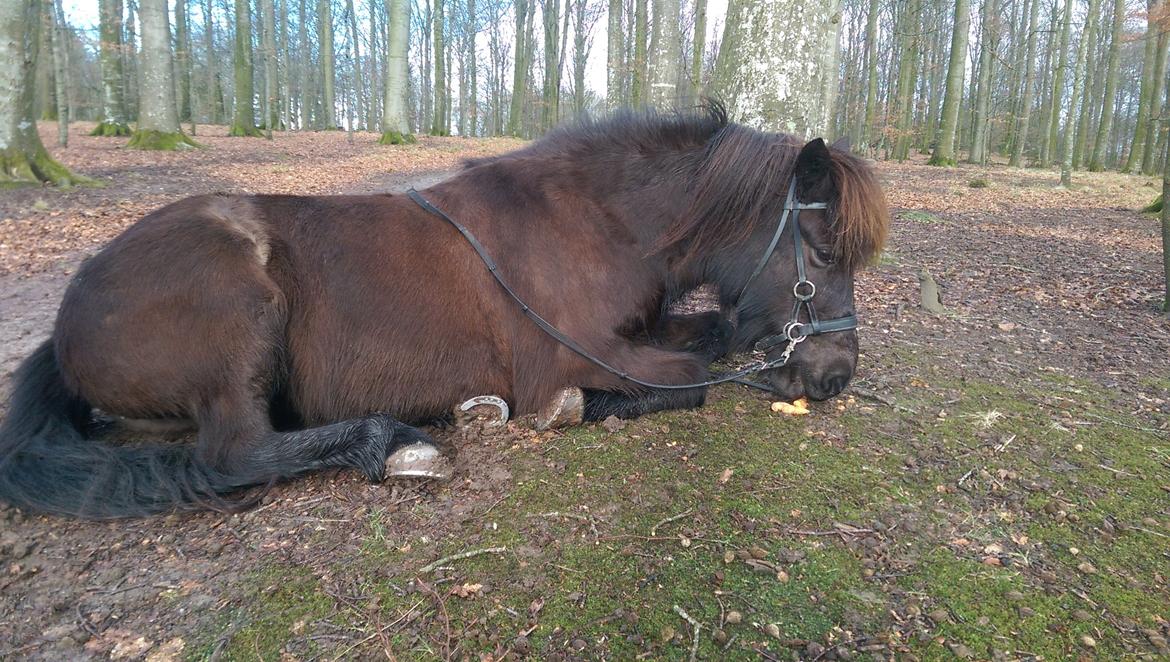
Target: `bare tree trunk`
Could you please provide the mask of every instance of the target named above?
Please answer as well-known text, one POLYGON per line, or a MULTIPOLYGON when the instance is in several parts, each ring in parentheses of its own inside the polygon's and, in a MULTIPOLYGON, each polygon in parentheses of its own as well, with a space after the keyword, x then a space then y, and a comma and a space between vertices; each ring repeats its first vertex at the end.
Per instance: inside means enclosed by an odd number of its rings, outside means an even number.
POLYGON ((351 101, 347 103, 348 121, 351 138, 361 115, 360 110, 365 93, 364 77, 360 74, 362 57, 359 46, 356 12, 353 0, 346 0, 346 15, 349 34, 348 44, 350 77, 351 85, 346 97, 353 97, 351 101))
POLYGON ((622 19, 623 0, 608 0, 607 49, 607 77, 606 104, 608 108, 612 110, 621 106, 624 101, 624 52, 625 48, 622 19))
POLYGON ((631 104, 635 106, 644 106, 648 101, 649 97, 646 89, 647 73, 647 47, 648 17, 647 0, 634 0, 635 4, 634 21, 635 21, 633 67, 631 85, 631 104))
POLYGON ((42 0, 4 0, 0 5, 0 184, 46 182, 66 186, 87 181, 72 174, 48 154, 38 135, 35 122, 34 99, 35 60, 39 47, 42 0))
POLYGON ((542 20, 544 39, 544 75, 541 112, 541 128, 546 131, 555 126, 559 116, 559 96, 560 74, 558 44, 559 46, 560 0, 542 0, 542 20))
POLYGON ((1027 27, 1024 88, 1023 98, 1016 119, 1013 145, 1009 165, 1015 167, 1020 167, 1028 133, 1029 118, 1034 100, 1036 71, 1035 64, 1039 8, 1041 0, 1031 0, 1027 27))
POLYGON ((936 145, 929 161, 929 165, 950 166, 955 164, 954 144, 957 127, 964 75, 964 61, 966 57, 969 28, 969 0, 956 0, 955 19, 947 72, 946 87, 941 114, 941 120, 936 145))
POLYGON ((651 37, 651 49, 649 80, 650 84, 649 102, 651 106, 662 110, 676 107, 679 101, 678 83, 682 57, 679 29, 679 17, 681 9, 679 0, 654 0, 651 37))
POLYGON ((252 30, 250 0, 235 0, 235 16, 236 20, 233 61, 235 96, 233 107, 233 119, 228 135, 238 137, 258 137, 262 134, 255 124, 252 30))
POLYGON ((1096 2, 1097 10, 1089 12, 1087 16, 1087 24, 1084 38, 1087 43, 1087 58, 1085 66, 1085 78, 1084 90, 1087 97, 1080 104, 1080 111, 1076 127, 1072 160, 1072 169, 1079 169, 1083 163, 1093 104, 1089 103, 1096 86, 1092 84, 1095 70, 1095 55, 1097 48, 1098 27, 1100 15, 1100 2, 1096 2))
POLYGON ((987 157, 986 149, 989 107, 991 96, 992 70, 997 41, 996 37, 997 29, 996 0, 984 0, 982 16, 981 39, 979 62, 978 85, 974 111, 974 123, 972 139, 969 151, 968 162, 978 164, 986 163, 987 157))
POLYGON ((1104 170, 1104 164, 1115 112, 1116 94, 1120 62, 1120 51, 1125 15, 1125 0, 1115 0, 1114 4, 1111 42, 1107 57, 1103 107, 1089 167, 1090 171, 1098 172, 1104 170))
POLYGON ((870 0, 868 6, 868 13, 866 22, 865 45, 866 95, 865 99, 864 120, 861 133, 859 137, 859 146, 863 154, 873 155, 876 144, 872 136, 876 115, 878 83, 878 70, 876 52, 878 34, 877 30, 880 7, 880 0, 870 0))
POLYGON ((177 100, 178 114, 180 122, 192 119, 191 84, 191 49, 188 22, 188 5, 187 0, 176 0, 175 9, 175 62, 177 81, 177 100))
POLYGON ((707 0, 695 0, 695 19, 693 39, 691 71, 692 97, 697 100, 702 96, 703 86, 702 76, 703 72, 703 59, 707 26, 707 0))
POLYGON ((736 120, 754 127, 811 137, 824 135, 830 129, 838 78, 837 56, 840 25, 837 0, 812 0, 798 6, 783 0, 731 0, 712 87, 727 101, 731 114, 736 120))
POLYGON ((1156 116, 1157 110, 1162 104, 1165 89, 1168 47, 1170 41, 1166 32, 1162 30, 1159 22, 1156 17, 1150 16, 1151 26, 1157 28, 1157 41, 1155 65, 1153 76, 1153 88, 1151 94, 1149 116, 1150 117, 1147 135, 1143 150, 1141 164, 1141 173, 1149 175, 1154 174, 1154 159, 1155 149, 1161 130, 1156 116))
MULTIPOLYGON (((1070 107, 1065 124, 1065 138, 1062 150, 1061 169, 1061 184, 1067 188, 1072 186, 1071 176, 1075 138, 1074 132, 1078 114, 1078 104, 1086 104, 1087 100, 1083 98, 1086 71, 1085 66, 1089 41, 1086 33, 1079 41, 1077 54, 1073 69, 1073 87, 1070 107)), ((1097 12, 1100 0, 1090 0, 1088 10, 1090 16, 1097 12)))
POLYGON ((143 0, 140 4, 140 19, 142 34, 140 105, 138 126, 127 146, 132 148, 158 150, 172 150, 198 146, 180 129, 175 100, 171 40, 166 0, 143 0))
POLYGON ((69 94, 69 75, 67 31, 59 0, 46 0, 46 9, 50 18, 52 56, 54 71, 54 78, 56 109, 58 129, 58 144, 63 147, 68 146, 68 130, 70 119, 69 94))
POLYGON ((1147 27, 1143 40, 1144 50, 1138 108, 1132 141, 1124 164, 1121 171, 1126 173, 1131 172, 1139 165, 1138 160, 1144 148, 1152 107, 1155 101, 1152 97, 1157 54, 1157 27, 1153 19, 1158 7, 1156 0, 1148 0, 1147 27))
POLYGON ((445 0, 435 0, 432 21, 434 73, 434 113, 430 135, 442 136, 450 134, 447 125, 447 99, 446 50, 444 38, 445 27, 444 6, 445 0))
POLYGON ((260 0, 261 16, 262 25, 261 38, 264 61, 265 81, 265 93, 264 116, 266 136, 270 141, 273 136, 274 125, 280 122, 277 110, 277 62, 274 0, 260 0))
POLYGON ((518 137, 521 135, 521 119, 526 86, 527 67, 526 62, 529 55, 526 51, 527 40, 524 28, 528 19, 528 13, 533 10, 529 0, 515 0, 516 24, 515 54, 514 63, 513 86, 508 123, 507 134, 518 137))
POLYGON ((100 20, 100 37, 99 56, 101 71, 103 99, 101 121, 90 134, 97 136, 121 136, 130 135, 131 131, 128 125, 123 92, 123 6, 121 0, 99 0, 100 20))
POLYGON ((383 107, 381 144, 398 144, 415 142, 414 136, 411 134, 406 109, 407 62, 409 39, 409 0, 387 0, 389 38, 386 49, 385 84, 383 107))
POLYGON ((220 124, 223 120, 224 111, 223 104, 223 96, 220 87, 217 61, 214 42, 214 19, 211 0, 205 0, 203 5, 204 21, 204 47, 207 59, 207 92, 209 101, 208 116, 210 124, 220 124))
POLYGON ((322 123, 324 128, 330 130, 338 128, 336 116, 334 40, 333 39, 334 29, 332 17, 332 0, 319 0, 317 9, 318 31, 318 44, 320 51, 320 71, 322 83, 322 123))
POLYGON ((1170 315, 1170 140, 1167 140, 1163 161, 1162 188, 1162 197, 1163 203, 1160 216, 1161 227, 1163 270, 1165 295, 1162 308, 1164 312, 1170 315))

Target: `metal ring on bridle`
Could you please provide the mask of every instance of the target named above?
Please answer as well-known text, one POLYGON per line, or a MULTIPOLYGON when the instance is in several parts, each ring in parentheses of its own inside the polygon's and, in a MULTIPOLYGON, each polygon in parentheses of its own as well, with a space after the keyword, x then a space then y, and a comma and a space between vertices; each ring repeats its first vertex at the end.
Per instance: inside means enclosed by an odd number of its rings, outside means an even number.
POLYGON ((801 280, 794 284, 793 289, 793 294, 798 300, 805 301, 811 300, 816 295, 816 287, 814 283, 808 280, 801 280), (802 286, 807 286, 807 294, 801 293, 802 286))
POLYGON ((804 333, 803 328, 805 325, 799 322, 794 321, 785 325, 784 330, 784 336, 791 342, 799 342, 805 339, 808 334, 804 333))

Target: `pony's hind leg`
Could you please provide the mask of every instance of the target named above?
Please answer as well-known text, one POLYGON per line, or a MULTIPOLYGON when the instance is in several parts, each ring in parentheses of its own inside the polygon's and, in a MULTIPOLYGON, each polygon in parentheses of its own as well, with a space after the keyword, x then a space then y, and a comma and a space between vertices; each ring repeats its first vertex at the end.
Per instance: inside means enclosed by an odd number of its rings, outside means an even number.
POLYGON ((369 481, 378 482, 384 479, 386 461, 396 449, 418 443, 436 445, 427 434, 384 414, 376 414, 301 430, 284 432, 273 430, 260 402, 244 400, 225 401, 198 416, 200 425, 197 451, 201 460, 227 479, 230 485, 239 487, 292 477, 307 472, 330 468, 351 468, 359 470, 369 481), (243 405, 243 411, 238 411, 236 405, 243 405))

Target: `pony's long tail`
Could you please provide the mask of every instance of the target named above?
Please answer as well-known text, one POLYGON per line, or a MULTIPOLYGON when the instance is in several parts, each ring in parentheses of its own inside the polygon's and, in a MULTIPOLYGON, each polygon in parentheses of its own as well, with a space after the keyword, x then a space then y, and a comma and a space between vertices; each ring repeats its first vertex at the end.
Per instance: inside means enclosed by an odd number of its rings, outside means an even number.
POLYGON ((112 445, 84 438, 81 431, 91 408, 65 386, 51 340, 39 347, 17 370, 8 418, 0 426, 0 499, 12 505, 33 510, 96 519, 143 516, 187 505, 218 508, 229 504, 216 495, 242 486, 237 482, 196 460, 191 445, 112 445))

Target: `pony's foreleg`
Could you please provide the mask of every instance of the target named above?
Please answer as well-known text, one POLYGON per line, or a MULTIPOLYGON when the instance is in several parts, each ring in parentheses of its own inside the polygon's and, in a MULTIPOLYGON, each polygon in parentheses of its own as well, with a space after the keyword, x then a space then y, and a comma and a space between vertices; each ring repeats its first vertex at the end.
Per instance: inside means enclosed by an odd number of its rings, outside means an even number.
POLYGON ((654 344, 679 351, 688 352, 704 357, 708 363, 724 356, 728 352, 733 331, 731 324, 718 310, 691 314, 670 314, 662 316, 650 332, 650 339, 654 344))
MULTIPOLYGON (((598 382, 583 385, 584 397, 583 420, 588 421, 602 420, 610 416, 627 419, 658 411, 677 409, 688 409, 700 406, 705 402, 707 387, 680 389, 656 389, 644 387, 612 375, 599 376, 598 382)), ((628 343, 613 358, 613 365, 621 366, 628 374, 646 382, 665 384, 682 384, 702 382, 708 378, 707 365, 710 361, 704 354, 671 350, 656 346, 628 343)))

